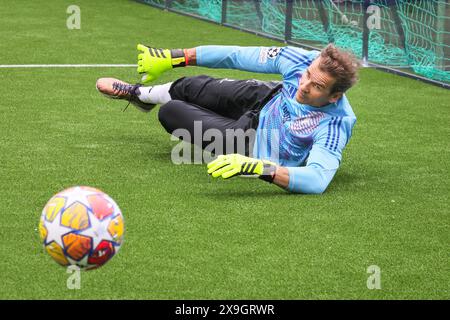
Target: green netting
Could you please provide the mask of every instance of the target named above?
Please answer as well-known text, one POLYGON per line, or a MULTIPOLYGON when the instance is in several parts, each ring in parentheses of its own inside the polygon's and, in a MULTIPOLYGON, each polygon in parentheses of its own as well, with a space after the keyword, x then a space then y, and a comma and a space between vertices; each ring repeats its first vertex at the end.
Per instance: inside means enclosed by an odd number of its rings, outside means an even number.
MULTIPOLYGON (((362 53, 364 13, 363 0, 342 2, 324 1, 320 2, 310 0, 306 1, 296 1, 294 6, 292 34, 292 39, 299 42, 306 41, 323 44, 333 42, 337 45, 352 51, 360 57, 362 53), (321 5, 329 23, 329 28, 324 28, 324 21, 320 16, 320 7, 321 5)), ((397 67, 410 66, 398 32, 390 8, 386 5, 386 1, 378 1, 377 5, 380 9, 380 28, 369 32, 369 56, 371 61, 397 67)), ((270 33, 280 35, 284 34, 284 25, 285 15, 282 10, 271 10, 267 7, 268 16, 265 22, 264 29, 270 33)), ((271 3, 264 1, 267 5, 271 3)))
POLYGON ((173 1, 171 6, 173 9, 189 13, 195 14, 208 19, 212 20, 216 22, 220 22, 221 18, 222 6, 221 1, 173 1))
MULTIPOLYGON (((409 69, 428 78, 450 83, 450 31, 450 6, 447 0, 371 0, 372 10, 369 14, 371 22, 378 22, 371 25, 369 37, 368 53, 369 61, 396 68, 409 69)), ((364 0, 288 0, 293 2, 292 31, 292 41, 318 46, 323 46, 330 42, 352 51, 358 56, 362 57, 363 45, 364 17, 364 0)), ((285 39, 286 7, 286 0, 227 0, 226 22, 238 27, 262 32, 285 39)), ((222 21, 222 0, 175 0, 171 1, 159 0, 143 0, 146 2, 158 5, 169 5, 172 9, 197 15, 218 22, 222 21)))
POLYGON ((154 5, 161 7, 165 7, 167 2, 166 0, 137 0, 139 1, 154 5))

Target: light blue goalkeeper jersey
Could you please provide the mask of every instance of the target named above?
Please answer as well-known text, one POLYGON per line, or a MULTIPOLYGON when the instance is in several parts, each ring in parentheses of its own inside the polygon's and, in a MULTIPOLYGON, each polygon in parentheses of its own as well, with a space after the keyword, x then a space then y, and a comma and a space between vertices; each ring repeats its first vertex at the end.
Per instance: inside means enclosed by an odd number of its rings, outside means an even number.
POLYGON ((345 95, 338 102, 319 108, 302 104, 296 101, 295 97, 302 74, 318 55, 319 51, 308 51, 294 47, 273 48, 263 47, 209 46, 199 46, 197 50, 197 65, 213 68, 231 68, 254 72, 281 74, 283 78, 283 89, 261 109, 253 152, 255 158, 270 160, 288 169, 289 173, 289 180, 288 191, 302 193, 321 193, 325 191, 339 167, 342 157, 342 153, 352 134, 352 129, 356 121, 355 115, 345 95))

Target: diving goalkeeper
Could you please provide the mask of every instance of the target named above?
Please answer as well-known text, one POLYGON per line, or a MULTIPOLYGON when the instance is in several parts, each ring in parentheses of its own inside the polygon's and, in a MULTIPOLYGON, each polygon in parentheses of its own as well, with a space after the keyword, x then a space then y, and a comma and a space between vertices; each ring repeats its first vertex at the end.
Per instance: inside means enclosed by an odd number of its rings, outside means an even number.
POLYGON ((340 165, 343 151, 349 141, 356 118, 344 93, 357 82, 358 63, 354 56, 330 44, 321 51, 308 51, 294 47, 281 47, 201 46, 189 49, 158 49, 138 44, 138 72, 144 75, 141 84, 130 84, 114 78, 102 78, 97 81, 97 90, 111 98, 127 100, 143 111, 150 111, 158 104, 162 105, 158 114, 160 123, 171 135, 178 129, 185 129, 191 134, 192 142, 205 148, 209 142, 194 138, 194 134, 202 134, 210 129, 220 130, 226 140, 231 130, 242 132, 253 130, 254 135, 242 153, 233 149, 232 153, 219 155, 217 159, 208 164, 208 173, 215 177, 229 178, 239 175, 256 175, 261 179, 295 193, 319 194, 325 191, 340 165), (197 65, 212 68, 228 68, 263 73, 282 74, 283 81, 266 82, 255 80, 241 80, 217 79, 206 76, 184 77, 163 85, 148 85, 161 74, 173 68, 197 65), (201 122, 201 132, 194 126, 201 122))

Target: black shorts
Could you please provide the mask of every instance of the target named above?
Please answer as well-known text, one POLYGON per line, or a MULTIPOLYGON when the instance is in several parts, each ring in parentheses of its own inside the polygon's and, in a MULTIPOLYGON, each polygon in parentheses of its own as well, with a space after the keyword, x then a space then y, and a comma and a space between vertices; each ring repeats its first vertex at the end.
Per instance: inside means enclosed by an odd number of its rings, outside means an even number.
POLYGON ((241 80, 217 79, 202 75, 194 77, 184 77, 175 81, 169 90, 172 100, 162 106, 159 111, 159 120, 167 132, 189 142, 194 143, 205 149, 213 140, 203 139, 205 132, 212 129, 218 130, 222 135, 223 145, 228 147, 223 149, 223 153, 244 153, 237 149, 237 142, 240 132, 246 132, 245 154, 249 155, 254 139, 254 133, 258 125, 260 111, 271 98, 281 90, 282 82, 265 82, 257 80, 241 80), (186 129, 190 135, 190 140, 186 136, 177 135, 178 129, 186 129), (203 137, 194 137, 200 133, 203 137))

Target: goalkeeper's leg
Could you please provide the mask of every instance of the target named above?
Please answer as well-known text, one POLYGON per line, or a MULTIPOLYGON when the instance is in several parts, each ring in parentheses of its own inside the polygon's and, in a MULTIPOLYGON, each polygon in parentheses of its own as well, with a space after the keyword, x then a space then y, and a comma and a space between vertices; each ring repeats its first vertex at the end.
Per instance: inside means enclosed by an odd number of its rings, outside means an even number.
POLYGON ((255 110, 249 110, 238 119, 231 119, 218 114, 210 110, 194 104, 179 100, 171 100, 160 108, 158 116, 160 122, 167 132, 187 142, 198 145, 199 147, 215 154, 238 153, 245 155, 251 155, 252 148, 254 143, 256 128, 258 124, 259 111, 255 110), (219 146, 219 149, 210 150, 211 146, 219 146))
POLYGON ((117 99, 125 99, 131 102, 143 111, 149 111, 157 104, 164 104, 172 100, 179 100, 198 105, 225 117, 237 120, 249 110, 260 110, 282 87, 281 82, 265 82, 257 80, 243 80, 217 79, 203 75, 194 77, 184 77, 179 79, 172 83, 167 83, 162 85, 146 86, 138 84, 132 85, 120 80, 112 78, 102 78, 97 81, 97 89, 104 94, 109 97, 117 99))
POLYGON ((208 147, 212 144, 211 139, 205 139, 205 133, 211 129, 210 133, 219 132, 221 137, 214 137, 214 145, 218 138, 223 149, 214 151, 215 154, 224 153, 240 153, 246 155, 251 155, 260 111, 273 96, 277 94, 282 87, 281 82, 264 82, 256 80, 242 80, 216 79, 206 76, 196 76, 198 77, 181 78, 174 82, 170 87, 169 93, 172 100, 161 107, 159 113, 159 120, 168 133, 176 135, 177 129, 186 129, 189 133, 190 141, 209 151, 208 147), (194 136, 202 134, 199 138, 194 136))
POLYGON ((265 82, 253 79, 248 80, 217 79, 203 75, 192 77, 184 77, 177 80, 171 85, 169 93, 173 100, 180 100, 197 105, 214 112, 225 117, 237 120, 249 110, 260 110, 282 87, 281 82, 265 82))
POLYGON ((156 104, 163 104, 171 100, 169 93, 170 83, 164 85, 146 86, 139 84, 130 84, 124 81, 113 78, 101 78, 97 80, 96 86, 97 90, 109 98, 127 100, 140 110, 145 112, 149 112, 154 108, 156 104))

